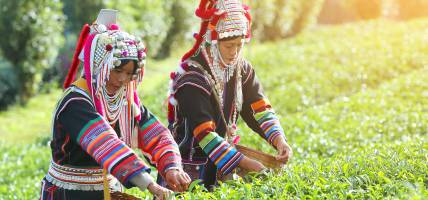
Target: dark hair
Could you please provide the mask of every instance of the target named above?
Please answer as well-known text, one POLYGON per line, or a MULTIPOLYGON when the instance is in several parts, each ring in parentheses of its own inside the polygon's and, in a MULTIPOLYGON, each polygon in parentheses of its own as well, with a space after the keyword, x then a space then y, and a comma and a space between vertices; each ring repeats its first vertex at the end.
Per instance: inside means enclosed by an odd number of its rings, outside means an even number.
POLYGON ((136 60, 128 59, 123 59, 122 61, 121 59, 121 64, 118 66, 114 68, 116 69, 120 69, 131 61, 133 61, 134 65, 133 72, 134 75, 136 73, 138 68, 139 68, 138 62, 136 60))

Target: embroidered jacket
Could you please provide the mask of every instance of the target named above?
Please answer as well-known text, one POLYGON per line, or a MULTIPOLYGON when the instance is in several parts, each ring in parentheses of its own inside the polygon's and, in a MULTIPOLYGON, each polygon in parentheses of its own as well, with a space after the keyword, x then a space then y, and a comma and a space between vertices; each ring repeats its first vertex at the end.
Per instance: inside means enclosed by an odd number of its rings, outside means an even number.
MULTIPOLYGON (((135 174, 145 171, 150 173, 150 167, 142 161, 123 139, 118 123, 111 125, 96 111, 93 103, 85 91, 76 86, 71 86, 65 91, 63 96, 57 105, 53 121, 53 138, 51 142, 52 156, 53 162, 59 165, 66 166, 80 167, 84 168, 95 167, 108 169, 108 172, 114 176, 126 187, 134 187, 129 181, 135 174)), ((161 176, 165 176, 167 170, 173 168, 181 168, 181 160, 177 145, 168 129, 162 125, 160 121, 145 107, 141 106, 139 109, 141 113, 141 120, 133 119, 138 133, 132 140, 137 140, 138 148, 142 150, 144 155, 149 159, 152 164, 156 166, 161 176)))
POLYGON ((243 155, 239 152, 224 139, 227 127, 221 116, 220 108, 224 114, 225 120, 236 123, 237 117, 234 117, 234 112, 238 113, 250 128, 271 144, 275 138, 281 135, 283 136, 284 132, 274 111, 264 94, 255 72, 250 63, 246 61, 241 65, 239 79, 236 72, 227 83, 222 96, 224 104, 222 109, 215 97, 213 80, 209 78, 212 74, 204 57, 200 51, 191 57, 186 62, 189 66, 187 70, 183 73, 174 78, 173 89, 174 96, 177 102, 175 109, 176 116, 174 122, 169 125, 178 144, 183 159, 183 163, 190 162, 207 162, 204 177, 203 179, 210 185, 215 184, 215 175, 217 170, 222 175, 228 174, 237 166, 243 155), (242 100, 236 93, 240 88, 242 91, 242 100), (236 83, 241 80, 241 87, 236 83), (236 101, 242 102, 237 104, 236 101))

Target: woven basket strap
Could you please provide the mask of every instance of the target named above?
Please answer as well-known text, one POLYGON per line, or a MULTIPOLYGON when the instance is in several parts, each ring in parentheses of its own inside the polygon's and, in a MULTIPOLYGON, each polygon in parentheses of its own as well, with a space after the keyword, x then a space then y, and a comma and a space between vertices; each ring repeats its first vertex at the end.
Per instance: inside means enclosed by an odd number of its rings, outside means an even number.
POLYGON ((104 200, 111 200, 110 192, 109 183, 107 176, 108 174, 106 169, 103 169, 103 177, 104 193, 104 200))

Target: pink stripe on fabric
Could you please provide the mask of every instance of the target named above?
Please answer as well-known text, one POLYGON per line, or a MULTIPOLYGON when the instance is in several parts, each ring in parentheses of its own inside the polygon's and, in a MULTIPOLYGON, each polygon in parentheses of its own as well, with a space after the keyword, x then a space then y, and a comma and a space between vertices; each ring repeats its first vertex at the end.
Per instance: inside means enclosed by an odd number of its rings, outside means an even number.
MULTIPOLYGON (((136 87, 134 90, 134 101, 138 109, 140 109, 140 102, 137 92, 136 87)), ((137 117, 136 115, 136 120, 139 121, 141 120, 141 112, 137 117)))
POLYGON ((96 96, 94 90, 93 92, 92 83, 92 79, 90 65, 90 58, 92 43, 96 34, 91 34, 88 38, 85 44, 84 59, 84 68, 85 76, 89 92, 94 100, 95 105, 97 112, 99 112, 103 117, 104 115, 104 111, 100 101, 96 96))
POLYGON ((44 192, 46 181, 44 180, 42 180, 42 184, 40 196, 40 200, 43 200, 44 198, 44 192))

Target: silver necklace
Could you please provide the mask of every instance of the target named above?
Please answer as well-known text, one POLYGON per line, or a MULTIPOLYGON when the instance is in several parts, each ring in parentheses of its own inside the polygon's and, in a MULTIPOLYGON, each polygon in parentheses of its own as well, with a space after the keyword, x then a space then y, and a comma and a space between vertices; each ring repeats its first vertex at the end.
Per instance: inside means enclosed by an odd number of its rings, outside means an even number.
POLYGON ((212 52, 216 49, 211 49, 211 56, 213 59, 212 63, 204 46, 201 46, 203 56, 204 56, 212 72, 212 76, 203 69, 200 65, 199 68, 203 70, 207 77, 213 84, 216 91, 220 107, 221 114, 228 129, 234 128, 235 130, 237 119, 238 114, 242 108, 243 97, 242 92, 242 77, 241 70, 243 62, 241 58, 241 52, 239 53, 239 57, 233 64, 229 65, 225 65, 227 70, 219 70, 219 56, 222 63, 223 61, 218 51, 214 53, 212 52), (223 110, 224 110, 224 101, 223 96, 224 88, 233 75, 236 70, 236 78, 234 98, 234 108, 231 119, 230 117, 228 121, 226 121, 223 110))
POLYGON ((120 88, 118 92, 117 92, 113 95, 112 96, 108 95, 107 90, 105 86, 102 86, 101 95, 102 101, 104 105, 105 111, 107 118, 110 122, 110 124, 114 124, 119 118, 120 114, 122 110, 122 106, 124 105, 126 99, 124 98, 125 96, 125 87, 120 88))

